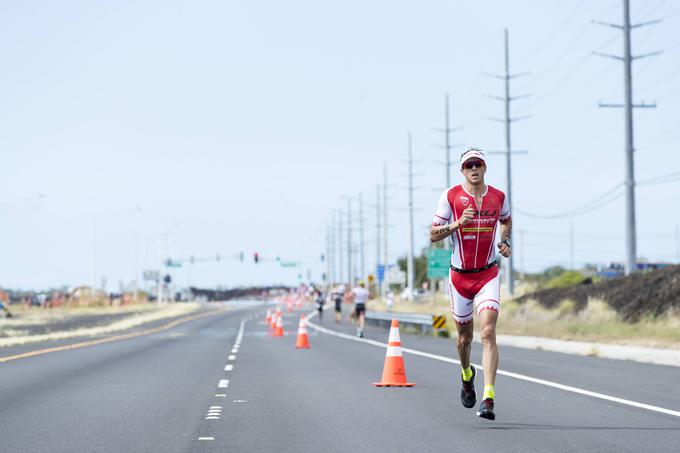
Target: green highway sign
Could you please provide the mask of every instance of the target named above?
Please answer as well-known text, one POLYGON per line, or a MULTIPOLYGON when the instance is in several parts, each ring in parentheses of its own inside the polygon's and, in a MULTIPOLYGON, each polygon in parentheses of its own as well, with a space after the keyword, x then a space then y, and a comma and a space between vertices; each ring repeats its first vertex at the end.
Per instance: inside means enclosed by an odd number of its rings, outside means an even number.
POLYGON ((449 270, 451 255, 451 250, 447 249, 442 249, 430 248, 428 255, 428 278, 432 279, 447 278, 449 274, 449 270))

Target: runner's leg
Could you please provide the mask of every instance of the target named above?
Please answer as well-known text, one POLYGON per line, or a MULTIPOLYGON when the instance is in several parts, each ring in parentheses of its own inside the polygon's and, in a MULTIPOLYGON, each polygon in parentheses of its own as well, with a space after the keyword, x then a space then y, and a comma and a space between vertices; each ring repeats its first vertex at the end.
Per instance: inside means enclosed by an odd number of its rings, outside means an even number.
POLYGON ((460 293, 457 284, 461 287, 461 291, 466 292, 462 287, 459 275, 450 272, 451 277, 449 288, 450 303, 453 316, 456 323, 457 331, 457 347, 462 369, 467 369, 470 365, 470 350, 473 337, 473 299, 465 296, 460 293))
POLYGON ((499 355, 496 340, 496 326, 500 308, 500 280, 497 267, 492 269, 484 279, 488 279, 477 294, 475 298, 475 303, 476 309, 480 322, 480 331, 483 350, 483 360, 485 384, 484 399, 490 398, 495 399, 495 379, 499 361, 499 355))
POLYGON ((463 324, 456 322, 457 332, 457 349, 462 368, 467 369, 470 365, 470 357, 471 345, 473 337, 473 323, 471 320, 470 322, 463 324))
POLYGON ((480 321, 481 340, 483 347, 483 356, 484 378, 485 387, 488 385, 495 385, 495 379, 499 361, 499 356, 496 341, 496 325, 498 317, 498 312, 490 309, 482 311, 479 317, 480 321))

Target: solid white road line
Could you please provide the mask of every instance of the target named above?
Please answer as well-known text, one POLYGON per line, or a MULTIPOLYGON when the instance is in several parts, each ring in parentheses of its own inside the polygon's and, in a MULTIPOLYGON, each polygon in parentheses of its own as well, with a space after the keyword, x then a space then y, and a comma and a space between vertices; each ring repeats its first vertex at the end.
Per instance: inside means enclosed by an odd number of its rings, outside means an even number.
MULTIPOLYGON (((550 381, 498 369, 497 374, 558 389, 570 392, 588 396, 608 401, 670 415, 680 417, 680 411, 672 410, 643 403, 633 401, 587 390, 565 385, 550 381)), ((388 348, 387 344, 372 340, 358 337, 335 331, 322 327, 309 321, 307 325, 321 332, 341 338, 385 348, 388 348)), ((403 352, 448 363, 460 365, 460 361, 447 357, 413 349, 401 347, 403 352)), ((308 320, 316 315, 316 310, 306 317, 308 320)), ((483 366, 478 364, 473 364, 478 370, 483 370, 483 366)))

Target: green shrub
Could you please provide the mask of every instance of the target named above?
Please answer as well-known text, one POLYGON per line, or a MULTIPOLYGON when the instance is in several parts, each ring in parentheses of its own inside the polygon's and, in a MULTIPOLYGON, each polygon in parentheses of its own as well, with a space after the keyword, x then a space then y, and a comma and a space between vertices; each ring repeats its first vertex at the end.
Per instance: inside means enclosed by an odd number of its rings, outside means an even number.
POLYGON ((563 288, 572 286, 577 285, 583 282, 585 278, 580 272, 576 271, 566 271, 560 275, 550 279, 546 285, 546 288, 563 288))

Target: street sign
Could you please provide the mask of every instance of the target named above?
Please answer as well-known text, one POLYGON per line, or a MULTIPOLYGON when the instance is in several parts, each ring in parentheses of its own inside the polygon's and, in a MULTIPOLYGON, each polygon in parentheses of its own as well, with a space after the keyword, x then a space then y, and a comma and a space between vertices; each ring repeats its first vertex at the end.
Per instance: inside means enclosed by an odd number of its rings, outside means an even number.
POLYGON ((428 278, 432 279, 447 278, 449 274, 451 251, 447 249, 442 249, 430 248, 428 255, 428 278))
POLYGON ((143 272, 143 279, 146 281, 156 281, 159 279, 160 275, 158 271, 154 270, 146 270, 144 271, 143 272))
POLYGON ((385 265, 383 264, 379 264, 377 267, 376 271, 377 277, 379 282, 382 282, 384 280, 385 274, 385 265))
POLYGON ((283 267, 295 267, 299 264, 296 262, 280 262, 280 266, 283 267))
POLYGON ((385 279, 386 283, 391 284, 395 284, 404 285, 406 282, 406 272, 401 270, 398 266, 392 266, 387 269, 385 275, 385 279))

